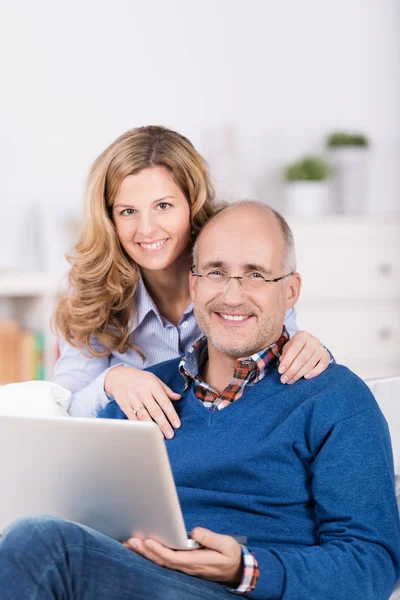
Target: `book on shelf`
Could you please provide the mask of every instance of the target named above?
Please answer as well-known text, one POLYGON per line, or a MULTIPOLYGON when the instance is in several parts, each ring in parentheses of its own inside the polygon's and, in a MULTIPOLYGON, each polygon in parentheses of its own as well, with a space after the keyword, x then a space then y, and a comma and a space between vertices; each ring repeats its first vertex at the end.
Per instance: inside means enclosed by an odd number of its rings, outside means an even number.
POLYGON ((11 319, 9 320, 0 320, 0 385, 20 382, 32 380, 42 380, 45 376, 44 343, 44 336, 42 332, 23 329, 16 320, 11 319))

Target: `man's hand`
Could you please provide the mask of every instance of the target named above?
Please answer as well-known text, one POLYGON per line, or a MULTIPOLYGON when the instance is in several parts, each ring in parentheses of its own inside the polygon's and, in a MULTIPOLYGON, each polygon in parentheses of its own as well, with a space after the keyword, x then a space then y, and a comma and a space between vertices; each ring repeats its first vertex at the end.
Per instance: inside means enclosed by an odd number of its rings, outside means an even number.
POLYGON ((160 566, 179 571, 189 575, 217 582, 233 588, 238 586, 242 578, 243 567, 242 562, 242 551, 238 542, 230 536, 218 534, 206 529, 198 527, 192 531, 191 537, 204 547, 200 549, 179 551, 170 549, 151 539, 143 540, 132 538, 122 544, 127 548, 132 550, 160 566))
POLYGON ((280 365, 278 371, 282 375, 281 382, 290 384, 294 383, 302 377, 309 379, 316 377, 324 371, 329 365, 331 358, 329 353, 317 338, 305 331, 298 331, 284 346, 280 360, 280 365))

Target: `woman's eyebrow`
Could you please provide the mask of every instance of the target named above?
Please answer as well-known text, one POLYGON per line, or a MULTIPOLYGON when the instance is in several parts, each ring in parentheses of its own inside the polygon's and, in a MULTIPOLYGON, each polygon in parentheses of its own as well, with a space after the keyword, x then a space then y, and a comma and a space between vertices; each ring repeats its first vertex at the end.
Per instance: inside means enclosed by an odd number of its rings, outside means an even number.
MULTIPOLYGON (((129 204, 123 203, 116 203, 115 205, 114 203, 114 208, 133 208, 135 207, 133 203, 129 204)), ((157 203, 162 202, 168 199, 172 199, 175 197, 171 195, 167 195, 156 199, 152 201, 153 204, 157 203)))
POLYGON ((153 203, 157 203, 162 202, 168 199, 174 199, 174 196, 172 195, 168 195, 161 197, 154 200, 153 203))

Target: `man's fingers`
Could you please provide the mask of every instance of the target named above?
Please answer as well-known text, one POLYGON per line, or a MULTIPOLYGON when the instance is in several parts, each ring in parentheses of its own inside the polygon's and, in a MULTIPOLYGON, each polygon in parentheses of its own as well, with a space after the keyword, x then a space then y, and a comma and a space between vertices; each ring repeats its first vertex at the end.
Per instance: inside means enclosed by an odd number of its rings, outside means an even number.
POLYGON ((200 544, 204 547, 215 551, 225 555, 229 554, 229 551, 232 550, 233 546, 239 544, 230 536, 224 535, 216 533, 204 528, 198 527, 191 532, 191 537, 200 544))

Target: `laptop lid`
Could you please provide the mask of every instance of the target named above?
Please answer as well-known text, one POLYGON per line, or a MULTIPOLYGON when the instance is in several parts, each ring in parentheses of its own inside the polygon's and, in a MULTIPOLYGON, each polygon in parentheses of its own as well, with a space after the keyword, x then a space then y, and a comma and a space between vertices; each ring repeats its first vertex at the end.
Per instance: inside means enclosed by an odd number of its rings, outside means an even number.
POLYGON ((186 549, 195 545, 188 538, 163 437, 157 425, 151 422, 134 422, 121 420, 74 418, 33 418, 7 416, 0 418, 0 533, 15 519, 31 515, 46 514, 84 524, 120 541, 130 537, 153 538, 172 548, 186 549))

